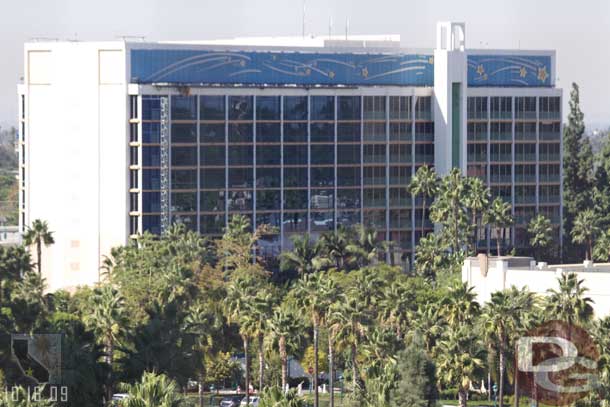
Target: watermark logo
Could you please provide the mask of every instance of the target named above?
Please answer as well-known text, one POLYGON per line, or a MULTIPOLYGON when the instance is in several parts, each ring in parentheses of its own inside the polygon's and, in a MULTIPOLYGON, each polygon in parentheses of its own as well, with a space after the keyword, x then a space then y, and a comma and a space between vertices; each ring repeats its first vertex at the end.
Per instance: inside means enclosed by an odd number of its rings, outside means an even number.
POLYGON ((595 387, 597 376, 597 362, 599 358, 599 352, 593 340, 585 330, 575 325, 559 321, 551 321, 527 332, 526 336, 519 338, 516 345, 516 353, 518 372, 518 381, 523 393, 544 404, 557 406, 568 405, 586 396, 595 387))

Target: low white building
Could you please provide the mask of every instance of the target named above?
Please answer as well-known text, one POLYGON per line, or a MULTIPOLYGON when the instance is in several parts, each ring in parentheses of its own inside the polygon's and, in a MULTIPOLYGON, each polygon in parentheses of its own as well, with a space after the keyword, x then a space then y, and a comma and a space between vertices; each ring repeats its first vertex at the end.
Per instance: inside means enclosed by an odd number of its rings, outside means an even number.
POLYGON ((480 256, 466 259, 462 269, 462 281, 474 287, 478 300, 482 304, 490 300, 492 293, 510 288, 511 286, 526 287, 533 292, 542 295, 547 295, 549 289, 559 289, 558 278, 565 272, 577 274, 579 280, 584 280, 583 284, 588 290, 586 295, 594 301, 593 307, 597 317, 602 317, 610 315, 610 263, 596 264, 587 261, 581 264, 549 265, 545 263, 536 264, 535 260, 529 257, 492 257, 480 256))

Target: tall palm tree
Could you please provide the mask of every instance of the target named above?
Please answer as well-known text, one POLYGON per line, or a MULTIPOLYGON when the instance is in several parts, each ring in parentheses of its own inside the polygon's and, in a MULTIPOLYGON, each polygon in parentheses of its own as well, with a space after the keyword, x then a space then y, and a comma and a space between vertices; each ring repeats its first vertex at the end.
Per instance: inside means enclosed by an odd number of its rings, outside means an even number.
POLYGON ((606 262, 610 257, 610 229, 602 233, 601 233, 595 244, 593 252, 593 258, 599 261, 606 262))
POLYGON ((408 339, 410 343, 422 338, 427 353, 431 354, 432 350, 443 331, 445 325, 445 321, 439 309, 439 304, 433 302, 429 302, 419 306, 417 310, 414 313, 412 320, 413 327, 408 334, 409 335, 408 339))
POLYGON ((585 296, 588 289, 582 285, 585 280, 579 280, 575 273, 564 273, 558 278, 559 290, 548 290, 549 295, 546 300, 546 305, 545 310, 547 315, 551 315, 553 319, 558 319, 564 321, 570 326, 576 323, 581 324, 587 324, 591 321, 593 314, 592 299, 585 296))
POLYGON ((478 250, 478 236, 480 215, 483 211, 488 206, 491 195, 489 189, 479 177, 471 177, 467 178, 468 192, 466 196, 466 205, 470 210, 472 214, 472 226, 474 230, 473 245, 474 253, 476 254, 478 250))
POLYGON ((592 259, 593 244, 600 231, 598 217, 593 210, 587 209, 578 213, 575 220, 571 231, 572 241, 577 244, 586 244, 587 249, 585 253, 585 259, 588 260, 592 259))
POLYGON ((39 219, 33 220, 32 227, 28 227, 23 237, 24 238, 24 242, 27 246, 36 245, 37 259, 37 268, 40 275, 41 273, 42 246, 48 247, 50 245, 54 244, 53 232, 49 230, 48 223, 39 219))
POLYGON ((400 282, 387 285, 383 288, 382 294, 378 306, 378 313, 380 322, 394 331, 397 339, 402 340, 409 317, 409 313, 411 309, 411 299, 409 296, 408 288, 400 282))
POLYGON ((320 238, 321 251, 328 257, 328 261, 333 264, 337 270, 342 270, 346 268, 351 269, 353 258, 348 249, 350 242, 350 231, 343 226, 339 226, 337 231, 329 232, 322 234, 320 238))
POLYGON ((510 291, 506 290, 492 293, 490 301, 484 306, 481 320, 483 321, 483 331, 485 335, 498 355, 499 359, 499 406, 503 407, 505 364, 506 351, 509 346, 509 341, 518 329, 519 323, 518 319, 522 310, 512 297, 510 291))
MULTIPOLYGON (((118 290, 109 284, 105 284, 93 290, 90 300, 90 310, 84 317, 84 321, 87 326, 92 329, 98 341, 104 345, 106 356, 106 361, 111 369, 114 359, 114 353, 116 345, 125 331, 128 324, 128 320, 124 298, 118 290)), ((106 401, 111 400, 113 392, 113 386, 110 368, 106 393, 106 401)))
POLYGON ((436 347, 437 359, 437 371, 442 382, 449 386, 457 386, 460 407, 467 407, 467 393, 471 383, 479 374, 483 365, 484 355, 483 348, 470 326, 466 325, 461 325, 454 329, 450 329, 436 347))
POLYGON ((301 235, 292 237, 293 245, 293 250, 282 252, 280 256, 283 263, 288 267, 294 269, 301 275, 312 273, 318 269, 319 263, 319 258, 321 254, 321 246, 316 242, 314 242, 308 234, 301 235))
POLYGON ((484 216, 484 222, 493 226, 496 234, 497 257, 501 256, 501 251, 500 236, 504 228, 510 227, 513 223, 513 218, 511 214, 511 205, 500 197, 496 197, 492 202, 491 206, 484 216))
POLYGON ((534 250, 536 257, 540 258, 540 252, 551 244, 552 240, 552 236, 553 228, 550 219, 541 214, 539 214, 531 219, 528 225, 527 231, 530 236, 530 244, 534 250))
POLYGON ((256 321, 252 326, 254 335, 258 340, 258 349, 259 375, 259 391, 262 391, 264 384, 264 370, 265 366, 264 355, 264 337, 269 328, 268 322, 272 315, 274 301, 274 297, 270 290, 265 287, 260 287, 253 299, 252 304, 255 320, 256 321))
POLYGON ((140 381, 132 385, 126 385, 122 386, 124 391, 128 394, 128 398, 122 402, 124 407, 178 407, 183 405, 183 401, 178 384, 163 374, 158 374, 154 372, 144 372, 140 381))
POLYGON ((448 292, 441 305, 441 312, 450 327, 455 327, 464 324, 471 324, 480 312, 480 306, 476 300, 476 294, 473 287, 469 287, 467 283, 458 282, 449 288, 448 292))
POLYGON ((284 304, 273 309, 273 314, 269 320, 269 331, 273 340, 277 341, 279 354, 281 363, 281 369, 282 389, 287 389, 288 369, 288 350, 295 350, 300 341, 302 325, 299 322, 299 317, 284 304))
POLYGON ((314 361, 314 372, 313 376, 314 396, 314 407, 318 407, 319 398, 318 389, 318 378, 319 330, 324 317, 334 299, 334 281, 324 272, 316 272, 316 273, 304 275, 297 283, 294 289, 294 293, 297 303, 304 311, 308 313, 311 320, 313 331, 314 361))
POLYGON ((364 267, 370 264, 376 260, 381 252, 383 252, 383 243, 378 238, 378 233, 376 229, 372 227, 358 224, 353 227, 355 237, 347 249, 347 250, 352 253, 356 260, 358 267, 364 267))
POLYGON ((412 195, 422 197, 421 234, 423 237, 425 229, 426 207, 427 199, 435 196, 438 186, 438 180, 434 169, 427 166, 428 165, 420 166, 409 184, 408 190, 412 195))

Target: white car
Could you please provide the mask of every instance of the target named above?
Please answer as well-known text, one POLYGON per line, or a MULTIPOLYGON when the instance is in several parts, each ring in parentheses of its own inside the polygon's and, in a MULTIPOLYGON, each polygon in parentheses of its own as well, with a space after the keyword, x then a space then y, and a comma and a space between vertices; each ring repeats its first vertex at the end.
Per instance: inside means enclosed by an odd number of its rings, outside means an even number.
MULTIPOLYGON (((260 398, 257 396, 251 396, 249 400, 249 405, 253 407, 258 407, 260 398)), ((246 406, 246 398, 245 398, 241 401, 240 406, 246 406)))

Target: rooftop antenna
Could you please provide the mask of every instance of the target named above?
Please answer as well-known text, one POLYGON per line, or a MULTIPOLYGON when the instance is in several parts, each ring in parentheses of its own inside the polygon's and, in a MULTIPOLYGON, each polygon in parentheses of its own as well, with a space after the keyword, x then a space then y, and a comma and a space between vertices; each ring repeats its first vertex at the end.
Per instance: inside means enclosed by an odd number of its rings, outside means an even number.
POLYGON ((303 4, 302 23, 302 37, 305 38, 305 33, 306 15, 306 0, 303 0, 303 4))

